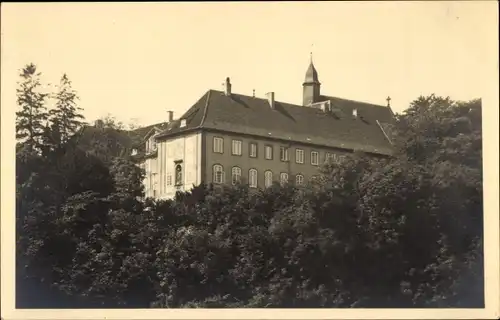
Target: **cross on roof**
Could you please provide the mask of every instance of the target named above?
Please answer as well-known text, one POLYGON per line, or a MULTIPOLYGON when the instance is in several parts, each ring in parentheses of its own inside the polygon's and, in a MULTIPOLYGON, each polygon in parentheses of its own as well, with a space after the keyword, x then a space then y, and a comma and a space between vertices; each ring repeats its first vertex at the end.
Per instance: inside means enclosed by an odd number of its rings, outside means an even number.
POLYGON ((389 95, 386 99, 387 103, 387 106, 390 106, 390 103, 391 99, 389 95))

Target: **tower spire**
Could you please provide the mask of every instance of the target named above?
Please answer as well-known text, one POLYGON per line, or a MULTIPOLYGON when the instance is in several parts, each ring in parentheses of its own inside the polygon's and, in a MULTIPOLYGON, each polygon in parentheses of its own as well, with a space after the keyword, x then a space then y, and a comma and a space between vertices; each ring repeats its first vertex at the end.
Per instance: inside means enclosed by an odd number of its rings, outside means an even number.
POLYGON ((305 76, 305 80, 303 84, 303 105, 305 106, 318 101, 320 98, 320 84, 317 71, 316 70, 313 63, 313 53, 311 47, 310 56, 310 63, 305 76))

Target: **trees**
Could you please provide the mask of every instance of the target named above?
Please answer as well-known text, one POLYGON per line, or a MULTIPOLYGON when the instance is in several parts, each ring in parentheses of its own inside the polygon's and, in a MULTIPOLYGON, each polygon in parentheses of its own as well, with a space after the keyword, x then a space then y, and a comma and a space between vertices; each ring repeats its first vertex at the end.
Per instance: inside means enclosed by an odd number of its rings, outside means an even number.
POLYGON ((32 149, 37 149, 41 142, 41 137, 43 136, 48 116, 45 104, 48 94, 42 91, 40 79, 41 73, 37 71, 37 67, 32 63, 25 66, 20 73, 21 80, 17 92, 17 103, 22 110, 16 112, 16 138, 23 142, 32 149))
POLYGON ((54 97, 56 99, 55 108, 49 111, 50 119, 54 125, 53 132, 57 132, 60 143, 66 143, 72 135, 76 133, 78 129, 82 126, 84 118, 80 112, 82 109, 75 104, 78 97, 75 90, 73 90, 71 81, 68 78, 66 74, 64 74, 61 79, 58 87, 58 91, 54 97))

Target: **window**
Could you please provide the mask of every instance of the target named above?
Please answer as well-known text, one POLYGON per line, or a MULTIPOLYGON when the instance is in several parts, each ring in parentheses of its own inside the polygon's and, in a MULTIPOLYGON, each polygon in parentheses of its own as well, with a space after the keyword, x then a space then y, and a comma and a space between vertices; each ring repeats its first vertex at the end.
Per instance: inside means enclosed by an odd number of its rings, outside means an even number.
POLYGON ((232 170, 232 184, 234 185, 241 182, 241 168, 237 167, 233 167, 232 170))
POLYGON ((220 165, 214 165, 213 168, 213 182, 216 183, 223 183, 224 181, 224 174, 223 167, 220 165))
POLYGON ((232 140, 232 155, 242 155, 242 141, 240 140, 232 140))
POLYGON ((280 160, 283 161, 288 161, 288 148, 284 147, 280 147, 280 160))
POLYGON ((273 175, 271 171, 266 171, 265 174, 265 187, 270 187, 272 185, 273 181, 273 175))
POLYGON ((296 149, 296 153, 295 157, 296 159, 296 163, 304 163, 304 150, 300 149, 296 149))
POLYGON ((175 167, 175 185, 182 185, 182 166, 179 164, 178 163, 175 167))
POLYGON ((311 154, 311 164, 314 165, 318 165, 319 163, 319 153, 315 151, 312 151, 311 154))
POLYGON ((172 184, 172 176, 173 175, 169 174, 167 176, 166 182, 167 186, 171 186, 172 184))
POLYGON ((280 176, 280 181, 281 185, 283 185, 287 183, 288 181, 288 173, 281 173, 280 176))
POLYGON ((268 145, 266 146, 265 147, 265 158, 268 160, 272 160, 273 158, 273 147, 268 145))
POLYGON ((257 170, 255 169, 250 169, 249 172, 249 187, 253 188, 257 188, 257 170))
POLYGON ((296 179, 295 179, 296 181, 295 182, 297 186, 303 185, 304 179, 303 175, 299 174, 297 176, 296 174, 296 179))
POLYGON ((329 163, 330 162, 332 163, 336 161, 336 155, 332 153, 328 153, 328 151, 325 155, 325 162, 329 163))
POLYGON ((257 144, 255 143, 250 143, 249 146, 249 156, 253 158, 256 158, 257 156, 257 144))
POLYGON ((213 152, 216 153, 223 153, 223 138, 218 137, 214 137, 213 140, 213 152))
POLYGON ((337 161, 340 163, 344 161, 345 161, 346 157, 343 155, 341 156, 339 156, 337 161))

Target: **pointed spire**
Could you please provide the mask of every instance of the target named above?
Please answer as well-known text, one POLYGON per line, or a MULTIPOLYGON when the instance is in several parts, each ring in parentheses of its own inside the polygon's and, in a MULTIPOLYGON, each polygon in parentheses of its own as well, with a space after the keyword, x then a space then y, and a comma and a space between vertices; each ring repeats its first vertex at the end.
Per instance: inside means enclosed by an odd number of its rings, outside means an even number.
POLYGON ((315 68, 311 56, 311 60, 308 68, 306 72, 305 81, 305 83, 319 83, 318 76, 318 74, 315 68))

